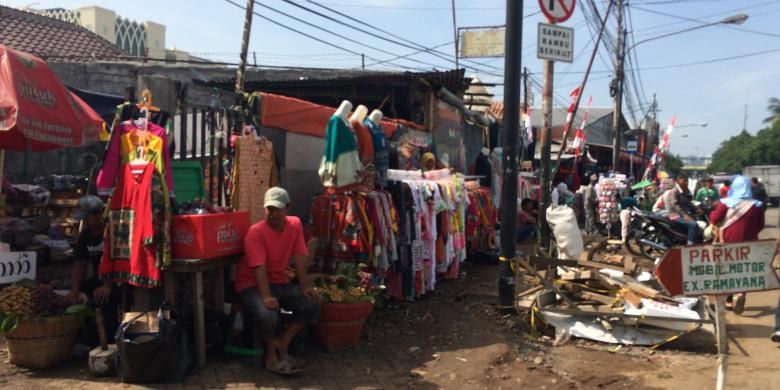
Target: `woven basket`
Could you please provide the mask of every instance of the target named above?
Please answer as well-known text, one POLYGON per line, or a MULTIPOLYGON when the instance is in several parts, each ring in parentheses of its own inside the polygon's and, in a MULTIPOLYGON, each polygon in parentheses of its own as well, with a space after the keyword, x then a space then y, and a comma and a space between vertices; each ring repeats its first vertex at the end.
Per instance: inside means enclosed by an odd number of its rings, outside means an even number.
POLYGON ((31 368, 44 368, 53 366, 65 360, 71 356, 78 331, 81 325, 80 316, 74 315, 63 315, 61 316, 34 318, 22 321, 11 331, 5 335, 8 347, 10 363, 19 366, 31 368))

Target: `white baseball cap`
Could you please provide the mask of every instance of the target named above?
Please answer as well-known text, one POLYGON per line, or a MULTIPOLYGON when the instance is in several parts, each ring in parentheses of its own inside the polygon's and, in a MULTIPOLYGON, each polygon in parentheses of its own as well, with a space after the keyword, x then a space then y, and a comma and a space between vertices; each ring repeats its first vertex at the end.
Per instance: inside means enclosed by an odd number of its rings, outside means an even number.
POLYGON ((273 187, 268 189, 264 197, 264 207, 286 208, 289 203, 289 197, 287 191, 280 187, 273 187))

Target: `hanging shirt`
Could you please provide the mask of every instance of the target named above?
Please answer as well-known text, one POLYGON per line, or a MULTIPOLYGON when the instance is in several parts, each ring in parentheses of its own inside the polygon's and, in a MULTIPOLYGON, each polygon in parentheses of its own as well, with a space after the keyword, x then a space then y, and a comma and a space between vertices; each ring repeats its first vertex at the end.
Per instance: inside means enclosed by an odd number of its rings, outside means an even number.
POLYGON ((355 137, 345 120, 337 115, 333 115, 329 121, 326 129, 324 153, 318 172, 322 183, 325 187, 340 186, 345 186, 357 183, 359 179, 359 173, 363 168, 361 164, 355 137))
POLYGON ((374 157, 374 163, 376 170, 376 183, 381 187, 385 187, 387 184, 387 171, 389 168, 389 160, 388 143, 383 128, 371 120, 366 118, 363 123, 370 133, 373 141, 374 157))
POLYGON ((374 153, 373 138, 371 133, 361 122, 354 120, 356 121, 351 121, 351 125, 354 131, 357 141, 360 159, 363 165, 374 164, 374 153))
POLYGON ((114 192, 109 202, 107 235, 104 241, 104 252, 99 268, 101 278, 118 282, 126 282, 134 286, 147 287, 158 287, 161 282, 161 273, 156 264, 155 230, 153 224, 151 191, 154 168, 151 164, 147 164, 141 169, 131 164, 125 164, 114 192), (141 171, 137 174, 133 173, 134 168, 141 171))
MULTIPOLYGON (((103 158, 103 163, 96 179, 98 194, 102 196, 109 196, 122 169, 122 164, 132 160, 137 148, 138 137, 124 137, 129 133, 144 132, 132 121, 126 121, 117 126, 112 130, 111 137, 103 158), (127 153, 133 153, 132 157, 127 153)), ((170 161, 169 144, 166 129, 153 123, 148 123, 147 130, 149 135, 159 138, 159 146, 155 140, 146 152, 143 158, 150 162, 152 158, 160 158, 159 162, 154 162, 159 172, 165 176, 168 191, 173 197, 174 191, 172 174, 170 168, 170 161)), ((152 136, 147 139, 153 140, 152 136)))

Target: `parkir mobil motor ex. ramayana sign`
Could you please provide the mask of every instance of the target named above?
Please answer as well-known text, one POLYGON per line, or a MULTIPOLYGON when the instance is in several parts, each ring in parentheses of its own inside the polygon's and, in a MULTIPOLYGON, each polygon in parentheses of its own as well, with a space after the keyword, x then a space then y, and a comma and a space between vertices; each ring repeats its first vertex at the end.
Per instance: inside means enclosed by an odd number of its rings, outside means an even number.
POLYGON ((777 242, 773 240, 762 240, 749 242, 675 248, 668 251, 656 270, 656 276, 671 294, 690 296, 728 294, 744 292, 780 289, 780 265, 776 257, 777 242))

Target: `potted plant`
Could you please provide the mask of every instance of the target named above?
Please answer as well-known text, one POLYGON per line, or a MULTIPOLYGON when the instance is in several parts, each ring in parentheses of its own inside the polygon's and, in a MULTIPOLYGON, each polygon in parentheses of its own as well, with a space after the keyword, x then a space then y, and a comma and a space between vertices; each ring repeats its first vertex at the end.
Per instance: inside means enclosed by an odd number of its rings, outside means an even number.
POLYGON ((375 305, 381 302, 384 286, 379 286, 372 283, 372 275, 365 270, 367 266, 343 263, 338 265, 334 275, 323 275, 315 278, 315 284, 323 299, 320 321, 315 328, 315 334, 321 346, 326 350, 331 352, 354 347, 359 344, 362 331, 366 318, 371 314, 375 305))
POLYGON ((34 368, 44 368, 58 364, 71 356, 77 333, 83 322, 84 316, 90 311, 86 305, 70 305, 63 295, 57 293, 48 285, 26 281, 7 287, 0 291, 0 334, 6 339, 10 363, 20 366, 34 368))

